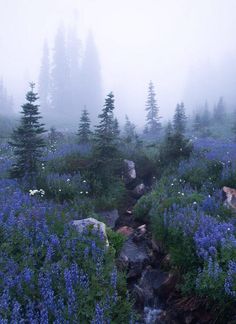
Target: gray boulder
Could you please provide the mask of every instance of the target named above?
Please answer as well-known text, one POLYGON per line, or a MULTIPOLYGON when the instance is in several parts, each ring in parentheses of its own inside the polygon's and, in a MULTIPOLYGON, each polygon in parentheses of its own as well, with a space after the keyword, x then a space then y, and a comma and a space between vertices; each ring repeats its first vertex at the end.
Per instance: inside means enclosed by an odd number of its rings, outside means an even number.
POLYGON ((125 158, 124 163, 124 180, 125 184, 129 184, 130 183, 134 180, 136 179, 136 175, 135 164, 133 161, 129 160, 126 160, 125 158))
POLYGON ((87 218, 85 219, 72 221, 72 225, 74 225, 79 233, 83 233, 85 231, 89 228, 95 229, 97 231, 101 233, 104 238, 107 247, 109 246, 109 242, 107 236, 106 229, 106 225, 102 222, 101 222, 94 218, 87 218))
POLYGON ((225 203, 224 201, 225 206, 226 206, 236 212, 236 189, 224 186, 222 190, 223 190, 223 193, 225 197, 225 203))
POLYGON ((117 264, 120 269, 122 270, 126 270, 128 271, 127 276, 127 278, 131 278, 138 277, 141 275, 142 271, 146 265, 150 262, 150 254, 145 242, 137 243, 133 241, 132 236, 125 241, 119 256, 117 260, 117 264))

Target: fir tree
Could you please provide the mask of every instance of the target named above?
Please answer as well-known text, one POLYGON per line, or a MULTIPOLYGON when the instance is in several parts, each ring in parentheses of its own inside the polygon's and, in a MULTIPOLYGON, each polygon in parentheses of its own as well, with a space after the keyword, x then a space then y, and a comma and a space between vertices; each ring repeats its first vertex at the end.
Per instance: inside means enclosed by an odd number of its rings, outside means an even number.
POLYGON ((220 98, 217 104, 214 109, 213 116, 214 119, 216 123, 221 124, 225 119, 226 110, 225 112, 225 106, 224 102, 223 97, 220 97, 220 98))
POLYGON ((190 155, 193 149, 192 145, 189 140, 185 137, 183 133, 178 132, 173 128, 171 123, 169 122, 167 126, 166 126, 164 139, 160 147, 159 162, 160 160, 161 165, 166 167, 166 165, 173 164, 177 162, 182 158, 188 158, 190 155))
POLYGON ((146 118, 147 122, 146 126, 148 131, 148 133, 150 133, 153 135, 157 135, 159 134, 161 129, 161 125, 160 121, 161 117, 159 115, 159 107, 157 106, 156 97, 155 99, 156 96, 153 83, 150 81, 149 85, 148 94, 148 98, 146 104, 146 108, 147 114, 146 118))
POLYGON ((79 39, 77 35, 76 27, 75 25, 69 29, 67 45, 68 68, 69 76, 69 103, 70 109, 73 113, 74 116, 78 115, 78 107, 82 105, 83 103, 82 104, 80 93, 83 80, 81 80, 80 73, 81 48, 81 44, 79 39))
POLYGON ((114 118, 113 123, 113 133, 116 139, 118 139, 118 138, 120 134, 120 132, 118 120, 117 118, 114 118))
POLYGON ((130 143, 131 142, 136 138, 135 126, 129 119, 127 115, 126 114, 125 119, 126 119, 124 127, 124 134, 126 142, 130 143))
POLYGON ((171 122, 169 121, 165 128, 165 133, 164 137, 166 141, 167 140, 173 135, 173 127, 171 122))
POLYGON ((56 149, 57 144, 63 140, 63 134, 61 132, 57 131, 55 127, 53 125, 50 129, 49 133, 48 134, 48 144, 51 150, 53 151, 57 150, 56 149))
POLYGON ((204 127, 208 127, 210 126, 211 116, 208 105, 208 104, 206 101, 204 108, 201 118, 202 122, 202 126, 204 127))
POLYGON ((12 97, 8 96, 7 90, 6 89, 4 85, 2 80, 0 80, 0 114, 3 115, 11 115, 13 112, 13 102, 12 97))
POLYGON ((79 143, 84 144, 88 143, 91 137, 92 133, 90 129, 90 123, 89 114, 86 108, 87 107, 84 107, 80 120, 79 129, 78 131, 79 143))
POLYGON ((115 157, 117 152, 117 139, 118 141, 117 134, 118 136, 117 127, 117 123, 115 122, 114 115, 113 110, 114 112, 114 96, 112 92, 108 94, 108 95, 105 101, 104 107, 101 114, 99 116, 100 122, 98 126, 96 126, 95 139, 95 147, 96 153, 98 157, 101 161, 106 161, 115 157))
POLYGON ((42 150, 45 145, 42 135, 45 131, 43 126, 45 125, 39 122, 41 118, 38 108, 40 107, 35 103, 38 99, 37 93, 34 92, 35 83, 30 83, 30 91, 26 94, 26 98, 27 102, 23 105, 21 113, 23 114, 20 124, 17 129, 13 130, 12 139, 9 144, 13 147, 14 153, 16 158, 16 162, 13 165, 10 171, 11 177, 16 178, 21 178, 25 177, 31 184, 35 176, 38 168, 38 164, 42 155, 43 151, 42 150))
POLYGON ((173 120, 173 127, 176 134, 179 134, 184 135, 186 128, 186 118, 184 105, 182 102, 181 104, 177 104, 173 120))
POLYGON ((199 113, 197 113, 194 118, 193 125, 193 130, 194 134, 199 134, 200 130, 201 132, 202 126, 202 121, 199 113))
POLYGON ((89 108, 90 112, 91 119, 93 123, 96 119, 99 112, 99 108, 102 103, 102 90, 101 71, 100 62, 98 53, 96 45, 94 39, 93 34, 90 32, 87 38, 85 47, 84 56, 82 60, 81 69, 81 73, 80 90, 79 97, 81 98, 81 102, 89 108))
POLYGON ((39 79, 39 93, 41 105, 41 108, 45 110, 46 111, 50 104, 50 89, 49 91, 50 83, 50 69, 49 52, 48 45, 46 41, 45 40, 43 51, 43 53, 41 65, 39 79))
POLYGON ((70 103, 69 92, 69 71, 68 58, 66 46, 65 32, 63 26, 60 26, 58 30, 56 35, 54 49, 52 65, 51 84, 51 89, 52 105, 57 113, 63 113, 70 103))

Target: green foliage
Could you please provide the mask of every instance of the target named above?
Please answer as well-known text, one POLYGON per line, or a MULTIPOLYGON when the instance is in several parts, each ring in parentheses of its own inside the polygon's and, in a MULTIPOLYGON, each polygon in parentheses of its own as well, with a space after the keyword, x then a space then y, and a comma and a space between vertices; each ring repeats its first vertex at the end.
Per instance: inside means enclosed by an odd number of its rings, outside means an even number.
POLYGON ((118 151, 119 137, 118 139, 119 132, 118 121, 114 117, 114 112, 113 114, 114 106, 114 96, 112 92, 107 96, 102 113, 98 116, 101 122, 96 127, 95 135, 94 139, 93 162, 93 174, 97 173, 99 179, 103 184, 104 188, 108 186, 110 182, 110 177, 114 176, 117 168, 117 163, 119 164, 120 161, 118 151))
POLYGON ((147 121, 145 129, 145 133, 154 136, 160 135, 161 125, 160 121, 161 117, 159 115, 159 107, 157 106, 156 97, 155 99, 156 96, 154 88, 153 82, 150 81, 148 91, 148 98, 146 104, 146 108, 147 114, 146 119, 147 121))
POLYGON ((178 163, 180 159, 186 158, 190 157, 191 152, 192 154, 193 147, 191 143, 188 139, 184 138, 182 134, 178 133, 170 133, 172 134, 167 134, 160 148, 160 162, 162 166, 165 166, 170 164, 171 163, 178 163))
POLYGON ((32 82, 30 85, 30 90, 26 96, 27 103, 22 106, 23 110, 22 112, 23 116, 21 119, 21 122, 17 129, 13 131, 12 138, 11 142, 9 144, 13 147, 16 158, 16 162, 14 163, 10 173, 12 178, 18 178, 27 177, 31 182, 38 169, 38 164, 43 153, 42 149, 45 145, 44 138, 43 140, 42 135, 45 131, 42 124, 38 121, 42 118, 38 110, 38 105, 34 104, 38 99, 37 95, 34 91, 34 86, 35 86, 32 82))
POLYGON ((92 133, 90 129, 90 123, 89 114, 86 108, 84 108, 82 112, 82 117, 81 115, 80 121, 78 133, 79 143, 82 144, 87 144, 91 138, 92 133))
POLYGON ((125 196, 126 192, 126 190, 123 182, 120 181, 115 179, 111 179, 111 181, 110 185, 106 188, 103 187, 102 183, 100 183, 100 187, 96 188, 96 192, 94 192, 94 202, 95 210, 101 211, 104 210, 109 210, 119 208, 125 196), (100 188, 99 190, 97 189, 100 188))
POLYGON ((149 213, 152 206, 153 199, 153 195, 152 194, 149 194, 142 196, 135 205, 133 210, 135 218, 142 220, 149 218, 149 213))
POLYGON ((217 124, 221 124, 225 119, 226 116, 225 105, 223 98, 224 97, 220 97, 218 102, 216 106, 214 108, 213 116, 214 120, 217 124))
MULTIPOLYGON (((194 167, 190 169, 183 174, 182 173, 182 178, 194 188, 198 190, 200 190, 204 184, 205 187, 207 181, 212 184, 213 183, 218 184, 220 181, 221 177, 221 173, 223 168, 221 163, 217 161, 212 161, 206 160, 204 161, 205 165, 204 166, 194 167)), ((208 190, 211 188, 207 188, 208 190)))
POLYGON ((136 138, 136 134, 135 130, 136 126, 130 121, 127 115, 125 117, 124 134, 124 138, 126 143, 132 143, 136 138))
POLYGON ((197 280, 196 291, 199 296, 207 296, 221 304, 225 304, 226 300, 224 298, 222 301, 222 296, 225 295, 224 292, 224 286, 226 274, 222 271, 213 270, 217 267, 217 261, 212 261, 212 269, 209 269, 209 263, 205 264, 202 271, 198 274, 197 280), (216 273, 212 276, 212 271, 216 273))
POLYGON ((177 104, 175 112, 173 119, 173 126, 174 132, 175 134, 179 134, 183 135, 185 133, 186 127, 186 118, 184 105, 182 102, 181 104, 177 104))
POLYGON ((110 229, 107 229, 107 234, 109 243, 112 248, 114 248, 115 252, 115 255, 118 256, 123 246, 125 239, 125 237, 121 234, 110 229))
POLYGON ((95 139, 95 151, 98 159, 105 162, 114 159, 117 154, 117 131, 114 131, 114 127, 117 127, 115 121, 113 112, 114 108, 114 96, 112 92, 108 94, 108 95, 105 101, 104 107, 101 114, 99 116, 100 122, 98 126, 96 126, 95 139))

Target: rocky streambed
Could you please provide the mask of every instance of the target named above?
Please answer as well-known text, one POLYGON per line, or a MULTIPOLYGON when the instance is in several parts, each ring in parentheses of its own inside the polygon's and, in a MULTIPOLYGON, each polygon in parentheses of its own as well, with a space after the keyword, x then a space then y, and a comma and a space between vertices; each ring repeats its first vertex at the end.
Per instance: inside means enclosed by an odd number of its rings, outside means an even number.
POLYGON ((197 299, 193 297, 182 297, 178 288, 178 284, 180 280, 180 276, 178 272, 171 270, 170 263, 170 256, 166 253, 158 242, 153 238, 150 230, 148 224, 143 224, 135 220, 131 207, 135 205, 136 199, 129 197, 128 202, 128 208, 120 212, 120 215, 116 222, 115 230, 125 236, 125 241, 117 260, 117 265, 120 270, 126 272, 128 288, 130 294, 135 302, 134 306, 140 317, 138 324, 193 324, 214 323, 213 317, 204 309, 205 301, 197 299))

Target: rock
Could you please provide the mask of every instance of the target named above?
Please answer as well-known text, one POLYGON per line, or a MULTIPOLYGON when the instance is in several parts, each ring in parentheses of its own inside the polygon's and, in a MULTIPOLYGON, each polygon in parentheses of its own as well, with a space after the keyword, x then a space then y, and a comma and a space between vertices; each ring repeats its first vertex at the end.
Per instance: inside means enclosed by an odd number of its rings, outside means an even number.
POLYGON ((132 190, 132 196, 137 199, 141 198, 146 192, 146 188, 144 184, 142 183, 138 185, 132 190))
POLYGON ((72 225, 74 225, 79 233, 83 233, 85 231, 89 228, 95 229, 95 230, 100 232, 102 235, 106 243, 107 248, 109 246, 109 242, 107 236, 106 229, 106 225, 102 222, 101 222, 94 218, 87 218, 85 219, 72 221, 72 225))
POLYGON ((142 288, 141 288, 136 284, 135 284, 133 289, 131 293, 131 297, 135 300, 135 306, 138 308, 143 309, 145 302, 144 292, 142 288))
POLYGON ((168 273, 167 277, 164 277, 163 275, 163 280, 159 286, 160 287, 154 288, 154 289, 160 298, 165 299, 167 299, 170 295, 173 291, 174 292, 176 285, 178 281, 178 276, 174 273, 168 273))
POLYGON ((124 227, 120 227, 117 231, 119 233, 120 233, 125 236, 128 237, 133 234, 134 230, 133 228, 126 226, 122 226, 124 227))
POLYGON ((163 312, 163 310, 154 308, 146 307, 144 307, 144 315, 145 323, 149 324, 153 323, 157 323, 160 324, 164 322, 160 322, 160 318, 163 312))
POLYGON ((151 240, 152 250, 156 252, 157 253, 161 253, 161 249, 157 241, 153 238, 151 240))
POLYGON ((193 314, 189 313, 191 314, 186 314, 184 318, 185 324, 191 324, 193 322, 194 318, 193 314))
POLYGON ((139 283, 140 288, 144 291, 145 300, 150 304, 151 300, 155 298, 156 293, 167 279, 168 278, 168 274, 164 272, 159 269, 153 269, 149 266, 142 274, 142 276, 139 283))
POLYGON ((120 269, 124 271, 124 270, 128 270, 127 278, 131 278, 138 277, 141 275, 142 271, 146 265, 150 262, 149 250, 144 242, 142 242, 138 244, 134 242, 133 242, 132 238, 129 238, 124 244, 122 248, 119 256, 117 260, 117 264, 120 269))
POLYGON ((102 220, 107 226, 112 228, 112 230, 115 226, 116 222, 119 217, 118 210, 114 209, 114 210, 107 211, 103 211, 98 213, 102 220))
POLYGON ((134 180, 136 179, 136 175, 135 164, 133 161, 130 160, 126 160, 125 158, 124 163, 124 180, 125 184, 129 184, 134 180))
POLYGON ((164 258, 163 258, 161 262, 161 266, 166 269, 169 269, 171 266, 171 256, 170 254, 166 254, 164 258))
POLYGON ((133 239, 134 242, 138 242, 143 240, 145 235, 147 231, 146 228, 146 224, 139 226, 136 230, 132 239, 133 239))
POLYGON ((236 189, 231 188, 224 186, 222 190, 226 197, 225 201, 225 205, 231 208, 235 211, 236 211, 236 189))

